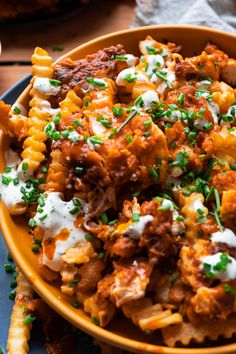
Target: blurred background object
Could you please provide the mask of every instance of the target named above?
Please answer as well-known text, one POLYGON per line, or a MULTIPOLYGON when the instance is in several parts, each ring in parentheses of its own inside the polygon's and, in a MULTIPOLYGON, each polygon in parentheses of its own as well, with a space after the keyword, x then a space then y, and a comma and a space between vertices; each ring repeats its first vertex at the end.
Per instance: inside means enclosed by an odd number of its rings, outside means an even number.
POLYGON ((87 3, 91 0, 33 0, 35 1, 23 0, 20 1, 16 0, 0 0, 0 22, 5 22, 15 20, 20 20, 27 19, 28 16, 32 14, 37 17, 46 16, 51 14, 55 14, 64 10, 64 9, 76 6, 87 3))
POLYGON ((30 73, 30 61, 34 46, 40 46, 44 48, 55 58, 56 58, 75 47, 92 39, 107 33, 129 28, 133 21, 135 14, 135 0, 123 0, 119 1, 115 0, 55 0, 51 1, 41 0, 0 0, 0 16, 2 16, 2 9, 3 3, 11 4, 28 3, 29 9, 33 4, 42 3, 53 3, 54 10, 61 4, 57 12, 49 13, 45 14, 46 9, 36 13, 28 14, 26 17, 12 18, 7 21, 0 22, 0 39, 2 46, 2 54, 0 58, 0 96, 22 77, 30 73))

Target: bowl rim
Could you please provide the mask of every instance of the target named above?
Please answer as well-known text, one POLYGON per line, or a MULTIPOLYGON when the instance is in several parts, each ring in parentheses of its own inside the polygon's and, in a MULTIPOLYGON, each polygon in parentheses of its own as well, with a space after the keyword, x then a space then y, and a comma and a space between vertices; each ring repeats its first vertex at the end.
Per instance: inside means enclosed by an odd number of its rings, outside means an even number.
MULTIPOLYGON (((11 254, 14 260, 36 291, 44 300, 49 305, 58 313, 67 320, 91 336, 114 346, 134 352, 139 353, 155 353, 178 354, 207 354, 236 353, 236 343, 228 344, 216 347, 200 348, 180 348, 155 345, 128 338, 97 326, 91 322, 86 321, 72 310, 63 313, 64 305, 60 298, 47 291, 46 283, 34 269, 33 267, 27 267, 20 255, 14 242, 14 238, 6 221, 9 216, 7 209, 1 200, 0 205, 0 212, 2 216, 0 225, 4 239, 11 254)), ((236 39, 236 34, 216 29, 201 26, 183 25, 154 25, 150 26, 144 26, 136 28, 127 29, 109 33, 95 38, 76 47, 57 59, 53 65, 79 51, 92 45, 97 42, 128 33, 137 33, 149 30, 159 29, 189 29, 201 32, 215 33, 236 39)), ((30 85, 28 85, 18 98, 16 102, 20 102, 29 94, 30 85)), ((0 135, 0 147, 2 146, 5 136, 1 130, 0 135)))

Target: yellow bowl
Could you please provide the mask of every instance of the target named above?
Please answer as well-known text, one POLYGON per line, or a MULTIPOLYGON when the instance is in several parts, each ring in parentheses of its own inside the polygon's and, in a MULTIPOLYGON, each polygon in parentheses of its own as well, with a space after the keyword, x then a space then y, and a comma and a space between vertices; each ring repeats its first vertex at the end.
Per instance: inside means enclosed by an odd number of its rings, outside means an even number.
MULTIPOLYGON (((229 344, 216 347, 206 348, 169 348, 163 345, 160 338, 157 334, 146 336, 139 330, 132 325, 129 320, 122 318, 115 318, 109 326, 105 329, 99 327, 93 324, 90 319, 83 310, 73 308, 70 303, 69 298, 60 292, 59 288, 48 284, 41 278, 38 272, 37 257, 31 251, 32 240, 28 232, 26 219, 19 217, 11 218, 2 202, 0 206, 1 220, 1 226, 4 237, 8 247, 14 259, 21 270, 32 284, 38 294, 56 311, 62 316, 79 328, 91 335, 99 339, 112 345, 138 353, 157 353, 180 354, 201 354, 236 353, 236 344, 229 344)), ((192 55, 199 54, 208 40, 216 44, 229 55, 236 58, 236 35, 220 31, 202 27, 186 26, 150 26, 113 33, 103 36, 88 42, 76 48, 65 55, 61 58, 71 57, 73 59, 78 59, 82 58, 87 54, 92 53, 100 49, 111 45, 120 43, 124 45, 127 52, 138 54, 138 41, 145 38, 149 34, 160 41, 167 40, 182 45, 184 55, 192 55)), ((2 134, 0 138, 1 153, 0 154, 0 166, 3 170, 4 162, 4 151, 7 147, 8 139, 2 134)), ((29 86, 19 98, 18 102, 26 106, 29 99, 29 86)))

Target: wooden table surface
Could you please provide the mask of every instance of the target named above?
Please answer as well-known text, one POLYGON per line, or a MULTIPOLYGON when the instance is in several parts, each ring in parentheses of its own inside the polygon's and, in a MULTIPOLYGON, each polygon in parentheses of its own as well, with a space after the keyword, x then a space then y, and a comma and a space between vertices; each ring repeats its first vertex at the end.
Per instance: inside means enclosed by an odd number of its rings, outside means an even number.
POLYGON ((133 20, 135 13, 135 1, 129 0, 97 0, 81 12, 69 19, 59 22, 55 22, 49 25, 40 25, 27 26, 24 28, 1 29, 0 34, 0 39, 2 46, 2 53, 0 57, 0 96, 16 82, 25 75, 29 74, 31 69, 30 64, 30 60, 34 47, 40 46, 46 49, 55 58, 65 52, 91 39, 107 33, 123 29, 129 28, 133 20), (58 51, 52 50, 57 46, 63 48, 63 51, 58 51))

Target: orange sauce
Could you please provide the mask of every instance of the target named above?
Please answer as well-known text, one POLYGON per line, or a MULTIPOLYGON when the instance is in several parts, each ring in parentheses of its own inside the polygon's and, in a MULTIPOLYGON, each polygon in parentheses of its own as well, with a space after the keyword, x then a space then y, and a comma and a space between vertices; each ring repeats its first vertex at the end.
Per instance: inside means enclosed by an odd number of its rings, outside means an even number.
POLYGON ((58 235, 53 238, 48 239, 44 240, 46 239, 43 240, 44 253, 47 258, 51 260, 53 257, 55 252, 56 246, 56 242, 59 241, 66 241, 68 238, 70 234, 70 232, 67 228, 63 228, 58 235))

